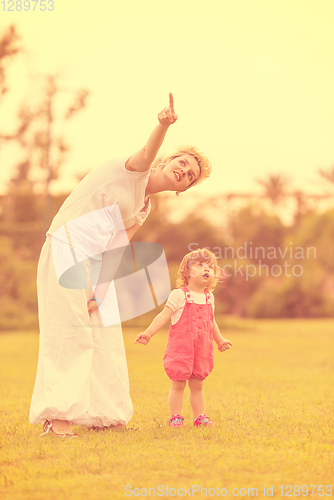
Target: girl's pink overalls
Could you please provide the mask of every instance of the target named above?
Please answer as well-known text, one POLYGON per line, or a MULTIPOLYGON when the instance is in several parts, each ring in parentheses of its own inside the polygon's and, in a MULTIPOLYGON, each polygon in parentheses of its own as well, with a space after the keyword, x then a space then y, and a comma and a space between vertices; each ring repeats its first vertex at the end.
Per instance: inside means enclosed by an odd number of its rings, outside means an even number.
POLYGON ((172 380, 187 380, 190 378, 205 379, 213 369, 213 310, 209 292, 205 291, 206 299, 206 304, 196 304, 191 298, 190 291, 185 287, 181 289, 185 292, 186 301, 184 309, 178 322, 170 327, 167 348, 163 360, 164 367, 168 377, 172 380))

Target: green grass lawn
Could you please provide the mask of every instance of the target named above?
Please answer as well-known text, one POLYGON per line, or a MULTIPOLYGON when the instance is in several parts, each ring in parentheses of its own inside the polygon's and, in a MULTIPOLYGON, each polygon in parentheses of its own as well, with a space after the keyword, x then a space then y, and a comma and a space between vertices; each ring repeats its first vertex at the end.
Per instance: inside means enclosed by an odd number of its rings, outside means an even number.
POLYGON ((256 496, 256 487, 260 498, 264 497, 263 490, 273 487, 273 496, 309 496, 327 498, 334 495, 334 438, 333 425, 334 403, 334 320, 239 321, 225 318, 220 324, 224 336, 233 342, 233 349, 224 353, 215 352, 215 369, 205 382, 206 412, 216 424, 211 428, 193 428, 187 391, 184 406, 185 428, 168 428, 168 399, 169 381, 163 370, 162 359, 167 338, 167 330, 156 335, 147 346, 135 345, 134 339, 141 329, 125 328, 124 333, 130 376, 131 394, 134 406, 134 417, 128 425, 141 430, 95 432, 77 427, 78 438, 61 440, 50 435, 40 439, 41 427, 28 424, 28 415, 37 362, 38 336, 35 332, 1 333, 0 338, 0 391, 1 425, 0 432, 0 498, 4 500, 30 499, 35 500, 91 499, 152 498, 155 488, 155 498, 187 497, 198 498, 215 498, 219 496, 256 496), (309 485, 325 485, 323 496, 322 490, 309 485), (326 485, 332 485, 332 492, 326 485))

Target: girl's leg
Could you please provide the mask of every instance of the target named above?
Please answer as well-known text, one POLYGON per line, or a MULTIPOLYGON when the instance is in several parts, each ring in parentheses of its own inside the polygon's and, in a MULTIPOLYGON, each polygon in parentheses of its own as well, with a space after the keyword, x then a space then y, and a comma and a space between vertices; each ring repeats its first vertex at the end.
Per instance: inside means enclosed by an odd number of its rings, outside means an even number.
POLYGON ((193 378, 189 378, 188 383, 190 394, 189 398, 191 407, 193 412, 194 419, 201 415, 205 413, 204 409, 204 405, 203 380, 193 378))
POLYGON ((184 390, 186 385, 186 381, 178 381, 172 380, 171 383, 171 389, 170 389, 168 401, 171 415, 178 414, 180 414, 182 409, 183 397, 184 390))

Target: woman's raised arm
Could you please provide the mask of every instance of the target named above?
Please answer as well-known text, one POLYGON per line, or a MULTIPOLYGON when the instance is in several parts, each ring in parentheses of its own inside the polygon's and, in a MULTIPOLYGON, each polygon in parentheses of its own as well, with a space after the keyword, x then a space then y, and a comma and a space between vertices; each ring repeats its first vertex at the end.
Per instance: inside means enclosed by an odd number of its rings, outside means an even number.
POLYGON ((158 115, 159 122, 151 134, 145 146, 137 152, 127 161, 126 166, 127 170, 140 171, 144 171, 149 169, 155 158, 162 144, 169 126, 174 123, 175 123, 178 117, 175 113, 172 92, 169 95, 169 107, 163 109, 158 115))

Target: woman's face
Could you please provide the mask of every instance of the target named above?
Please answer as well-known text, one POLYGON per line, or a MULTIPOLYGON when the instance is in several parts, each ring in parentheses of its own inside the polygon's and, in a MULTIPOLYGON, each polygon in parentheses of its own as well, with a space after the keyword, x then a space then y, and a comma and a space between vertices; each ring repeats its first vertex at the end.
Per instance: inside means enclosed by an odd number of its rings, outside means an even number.
POLYGON ((170 186, 168 189, 178 191, 184 191, 199 177, 200 173, 200 169, 196 160, 192 155, 187 154, 183 154, 183 155, 173 159, 166 164, 163 170, 164 177, 170 186))

